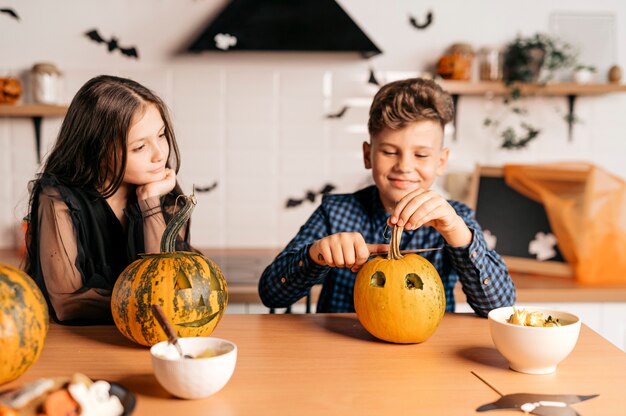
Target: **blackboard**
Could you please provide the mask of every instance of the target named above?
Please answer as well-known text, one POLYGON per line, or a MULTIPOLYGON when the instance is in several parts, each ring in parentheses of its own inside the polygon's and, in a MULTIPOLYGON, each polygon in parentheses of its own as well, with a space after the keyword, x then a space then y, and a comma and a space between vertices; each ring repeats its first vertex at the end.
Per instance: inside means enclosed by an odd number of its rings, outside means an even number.
POLYGON ((504 179, 502 168, 478 166, 472 181, 470 196, 470 201, 476 213, 476 218, 488 238, 490 234, 497 238, 495 249, 504 259, 510 271, 515 271, 567 276, 573 276, 572 271, 559 250, 557 245, 553 247, 556 254, 548 259, 538 259, 536 254, 529 252, 529 245, 536 237, 538 233, 553 234, 543 205, 524 196, 508 186, 504 179))

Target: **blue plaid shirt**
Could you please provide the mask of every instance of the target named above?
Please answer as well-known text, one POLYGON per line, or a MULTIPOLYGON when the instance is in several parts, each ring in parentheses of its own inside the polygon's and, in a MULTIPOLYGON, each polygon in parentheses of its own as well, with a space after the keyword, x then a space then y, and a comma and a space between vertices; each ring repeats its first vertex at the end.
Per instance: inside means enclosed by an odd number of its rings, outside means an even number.
MULTIPOLYGON (((287 307, 305 296, 314 284, 324 284, 317 303, 317 312, 354 312, 353 289, 356 274, 348 268, 321 266, 312 261, 308 253, 309 247, 319 239, 340 232, 360 232, 368 244, 387 244, 388 240, 383 235, 389 214, 384 210, 376 186, 370 186, 353 194, 325 195, 321 204, 286 247, 264 271, 259 282, 259 294, 265 306, 276 308, 287 307)), ((455 306, 453 290, 459 278, 468 303, 478 315, 485 316, 493 308, 513 305, 515 301, 515 287, 501 258, 495 251, 488 249, 480 227, 476 221, 472 210, 460 202, 448 201, 457 213, 465 222, 474 236, 469 246, 457 247, 449 246, 438 231, 431 227, 424 226, 417 229, 403 232, 400 246, 400 250, 434 247, 444 247, 444 249, 420 254, 433 264, 440 274, 446 294, 446 311, 454 311, 455 306)))

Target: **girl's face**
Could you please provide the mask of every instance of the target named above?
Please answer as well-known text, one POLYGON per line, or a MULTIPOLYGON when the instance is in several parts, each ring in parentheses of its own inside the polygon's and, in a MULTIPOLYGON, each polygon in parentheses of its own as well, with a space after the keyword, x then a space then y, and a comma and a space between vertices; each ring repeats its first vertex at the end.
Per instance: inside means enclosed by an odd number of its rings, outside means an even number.
POLYGON ((382 202, 387 210, 391 211, 399 200, 410 192, 418 188, 429 189, 438 175, 442 175, 448 160, 448 148, 442 148, 443 130, 439 123, 429 120, 412 122, 405 127, 398 130, 385 129, 372 139, 372 143, 363 143, 365 167, 372 170, 372 175, 375 183, 378 188, 382 202))
POLYGON ((123 182, 129 184, 141 186, 149 183, 164 180, 166 172, 166 165, 169 155, 169 145, 165 130, 165 124, 157 107, 153 104, 149 104, 145 109, 145 113, 137 113, 133 119, 127 140, 127 162, 123 182))

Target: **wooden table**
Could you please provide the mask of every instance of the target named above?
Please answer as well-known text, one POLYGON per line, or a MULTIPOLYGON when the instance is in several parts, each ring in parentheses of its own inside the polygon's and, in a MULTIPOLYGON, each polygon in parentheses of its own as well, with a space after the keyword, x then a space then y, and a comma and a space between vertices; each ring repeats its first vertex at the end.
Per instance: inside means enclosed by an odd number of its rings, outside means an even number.
MULTIPOLYGON (((175 399, 162 389, 152 374, 149 351, 124 339, 113 326, 68 327, 52 324, 41 358, 25 375, 3 388, 17 385, 40 377, 66 375, 81 371, 93 378, 117 381, 137 394, 136 415, 316 415, 473 415, 478 406, 496 400, 499 396, 471 373, 475 372, 504 394, 522 392, 560 394, 600 394, 596 398, 575 404, 574 408, 583 416, 604 415, 623 415, 626 404, 626 354, 583 325, 578 343, 571 355, 550 375, 527 375, 509 370, 506 361, 495 349, 490 338, 487 320, 468 314, 446 314, 437 332, 423 344, 398 345, 378 341, 366 333, 353 314, 279 315, 225 315, 213 335, 234 341, 240 350, 237 365, 231 381, 217 394, 207 399, 191 401, 175 399)), ((521 413, 507 410, 485 413, 497 415, 517 415, 521 413)))

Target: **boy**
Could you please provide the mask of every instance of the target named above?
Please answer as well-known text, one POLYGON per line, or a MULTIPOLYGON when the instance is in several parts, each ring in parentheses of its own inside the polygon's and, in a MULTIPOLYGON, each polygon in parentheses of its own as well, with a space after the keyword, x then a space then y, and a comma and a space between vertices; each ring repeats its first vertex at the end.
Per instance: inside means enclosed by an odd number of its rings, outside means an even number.
POLYGON ((367 260, 371 253, 388 245, 383 234, 387 226, 404 226, 400 250, 443 246, 443 250, 421 253, 438 269, 446 294, 446 311, 455 311, 453 288, 459 278, 469 304, 478 315, 485 316, 491 309, 515 304, 515 289, 504 263, 496 252, 488 249, 481 230, 472 210, 460 202, 446 200, 430 188, 436 177, 444 174, 450 149, 443 147, 444 126, 453 118, 453 105, 450 95, 433 81, 418 79, 409 79, 390 83, 382 87, 375 96, 370 109, 368 125, 370 143, 363 143, 365 169, 371 169, 375 185, 350 194, 324 196, 321 204, 288 245, 265 270, 259 282, 259 295, 267 307, 286 307, 305 296, 313 284, 324 283, 317 305, 317 312, 354 312, 353 289, 356 272, 367 260))

